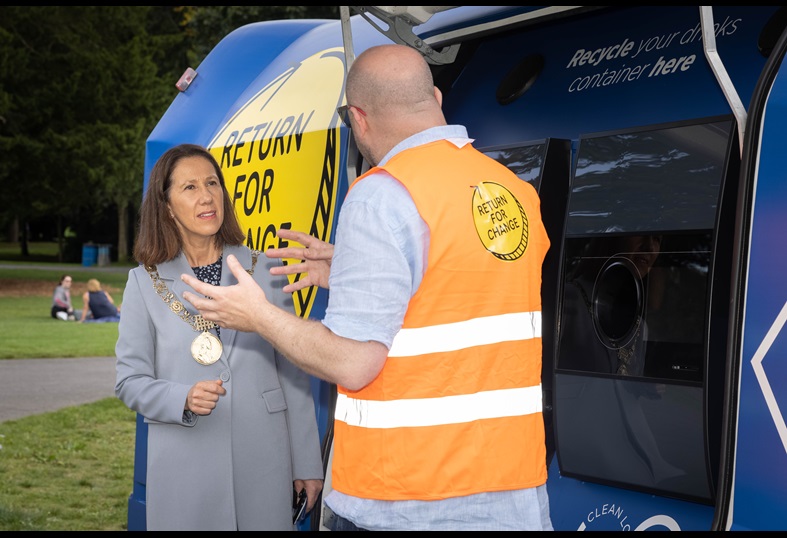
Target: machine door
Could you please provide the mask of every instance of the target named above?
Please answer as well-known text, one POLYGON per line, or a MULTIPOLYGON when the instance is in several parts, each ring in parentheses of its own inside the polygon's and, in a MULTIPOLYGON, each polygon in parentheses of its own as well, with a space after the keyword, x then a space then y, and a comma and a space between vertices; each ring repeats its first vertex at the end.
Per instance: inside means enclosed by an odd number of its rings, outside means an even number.
POLYGON ((774 530, 787 528, 787 515, 783 508, 787 503, 787 430, 785 420, 787 408, 787 281, 783 268, 787 267, 787 210, 787 174, 784 160, 787 135, 787 74, 784 69, 785 35, 782 35, 772 53, 748 111, 748 140, 744 150, 745 167, 742 172, 746 195, 741 202, 740 256, 741 272, 737 279, 744 285, 736 300, 740 303, 739 326, 743 327, 735 360, 735 379, 728 397, 739 406, 733 407, 729 430, 734 451, 724 467, 731 478, 725 489, 727 503, 717 528, 732 530, 774 530))
POLYGON ((723 368, 724 358, 715 345, 712 330, 718 313, 726 326, 726 311, 716 309, 715 304, 725 305, 724 289, 712 286, 719 273, 729 272, 729 250, 716 242, 720 225, 727 220, 721 210, 726 185, 737 178, 733 119, 728 116, 582 136, 569 196, 564 238, 559 323, 555 376, 555 417, 557 452, 561 475, 711 505, 716 481, 711 469, 718 456, 718 429, 711 426, 722 417, 717 405, 715 418, 707 413, 708 379, 723 368))

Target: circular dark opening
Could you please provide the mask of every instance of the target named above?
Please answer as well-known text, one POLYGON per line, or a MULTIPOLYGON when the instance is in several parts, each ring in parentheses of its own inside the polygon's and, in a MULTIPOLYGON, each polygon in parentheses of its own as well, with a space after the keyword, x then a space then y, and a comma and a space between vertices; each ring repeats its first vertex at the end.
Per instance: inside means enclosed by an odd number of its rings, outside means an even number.
POLYGON ((635 267, 630 260, 623 258, 612 258, 605 263, 600 272, 593 290, 592 302, 594 326, 599 337, 606 346, 612 348, 617 348, 627 345, 635 335, 643 309, 643 303, 642 282, 635 267))
POLYGON ((510 70, 498 86, 496 93, 496 98, 499 104, 504 105, 509 104, 523 95, 533 84, 539 75, 544 65, 544 59, 542 55, 538 54, 534 54, 524 58, 520 63, 510 70))

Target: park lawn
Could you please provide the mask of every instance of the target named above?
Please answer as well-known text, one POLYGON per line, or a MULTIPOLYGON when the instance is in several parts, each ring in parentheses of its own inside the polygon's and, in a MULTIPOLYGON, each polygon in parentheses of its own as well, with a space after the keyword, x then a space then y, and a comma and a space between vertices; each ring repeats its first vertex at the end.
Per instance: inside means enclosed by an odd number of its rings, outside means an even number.
MULTIPOLYGON (((79 285, 84 285, 91 278, 97 278, 108 291, 115 297, 118 290, 122 291, 125 287, 129 271, 133 266, 129 264, 123 265, 115 272, 108 272, 94 270, 77 264, 54 265, 45 263, 33 263, 7 262, 0 260, 0 265, 4 263, 5 267, 0 267, 0 279, 21 280, 43 282, 47 285, 47 293, 50 299, 55 287, 58 283, 62 274, 67 273, 73 277, 75 290, 79 290, 79 285), (66 266, 67 270, 59 269, 66 266), (19 268, 13 267, 17 265, 21 266, 19 268)), ((36 288, 34 294, 38 294, 36 288)), ((78 297, 72 297, 75 301, 78 297)))
POLYGON ((57 242, 30 242, 28 245, 28 257, 22 257, 20 243, 16 242, 0 242, 0 260, 31 261, 44 261, 53 263, 57 262, 58 246, 57 242))
MULTIPOLYGON (((0 423, 0 531, 127 531, 129 496, 133 488, 136 414, 114 397, 96 402, 0 423)), ((36 269, 0 269, 0 324, 3 328, 3 344, 0 348, 0 359, 25 359, 92 356, 113 357, 118 331, 118 323, 97 323, 83 324, 53 319, 50 314, 51 295, 64 270, 47 268, 47 263, 34 263, 36 269)), ((75 264, 66 271, 74 277, 76 288, 96 276, 119 304, 128 274, 90 271, 75 264)), ((75 307, 81 308, 81 300, 74 294, 75 307)))
POLYGON ((116 398, 108 398, 96 402, 0 423, 0 531, 112 531, 127 530, 127 512, 129 496, 133 488, 134 455, 137 415, 116 398))
MULTIPOLYGON (((64 269, 47 269, 43 263, 41 269, 12 269, 0 268, 0 325, 3 329, 3 344, 0 348, 0 359, 19 358, 43 358, 105 356, 114 357, 114 349, 118 334, 118 323, 86 323, 65 322, 51 317, 50 313, 52 292, 60 279, 64 269)), ((82 308, 81 292, 89 278, 98 278, 106 290, 110 292, 117 304, 121 304, 128 271, 114 272, 99 272, 87 270, 75 264, 72 271, 71 267, 66 271, 74 277, 72 298, 75 308, 82 308)))
POLYGON ((114 350, 118 335, 118 323, 81 323, 61 321, 50 316, 51 298, 45 297, 0 298, 0 325, 5 336, 0 351, 0 359, 21 358, 91 357, 96 356, 115 357, 114 350))

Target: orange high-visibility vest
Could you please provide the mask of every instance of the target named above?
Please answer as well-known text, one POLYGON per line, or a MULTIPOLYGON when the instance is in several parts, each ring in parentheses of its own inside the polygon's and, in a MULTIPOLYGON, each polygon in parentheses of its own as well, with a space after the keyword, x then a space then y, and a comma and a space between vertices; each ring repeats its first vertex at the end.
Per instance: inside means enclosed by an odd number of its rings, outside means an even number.
POLYGON ((467 144, 462 149, 447 141, 438 141, 400 152, 384 166, 367 171, 354 184, 382 168, 406 186, 431 233, 427 268, 419 289, 409 303, 402 328, 395 338, 382 371, 369 385, 355 392, 339 386, 335 419, 332 488, 349 495, 379 500, 434 500, 485 492, 529 488, 546 483, 546 456, 541 384, 541 266, 550 244, 541 220, 539 199, 535 189, 504 167, 467 144))

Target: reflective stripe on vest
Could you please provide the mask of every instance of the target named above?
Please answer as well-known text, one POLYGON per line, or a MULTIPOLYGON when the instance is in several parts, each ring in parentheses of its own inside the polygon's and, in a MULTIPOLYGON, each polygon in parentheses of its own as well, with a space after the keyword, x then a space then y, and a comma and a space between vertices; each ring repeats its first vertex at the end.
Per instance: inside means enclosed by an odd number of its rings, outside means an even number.
POLYGON ((349 425, 367 428, 390 428, 432 426, 468 422, 484 419, 525 415, 542 412, 542 398, 541 385, 534 387, 489 391, 470 394, 428 399, 407 399, 391 401, 378 401, 354 399, 342 394, 337 396, 335 418, 349 425))
POLYGON ((526 340, 541 336, 541 312, 523 312, 497 315, 429 327, 403 328, 395 337, 389 353, 389 357, 398 357, 413 356, 427 353, 452 351, 472 346, 512 340, 526 340))

